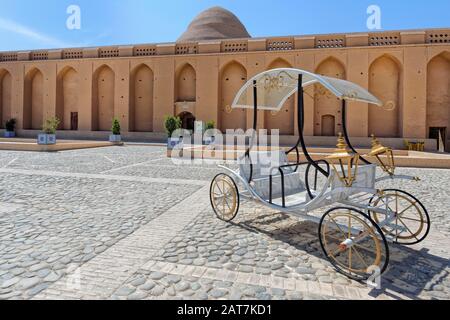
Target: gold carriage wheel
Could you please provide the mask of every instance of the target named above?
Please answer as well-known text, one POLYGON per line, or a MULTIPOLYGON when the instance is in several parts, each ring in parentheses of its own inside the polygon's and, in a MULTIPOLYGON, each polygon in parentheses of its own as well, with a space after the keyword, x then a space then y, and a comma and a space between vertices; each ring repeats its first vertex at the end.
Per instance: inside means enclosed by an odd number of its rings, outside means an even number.
POLYGON ((214 180, 211 186, 210 193, 211 202, 214 210, 220 219, 226 221, 231 221, 235 216, 237 214, 239 203, 238 191, 234 182, 228 176, 224 175, 218 175, 214 180))
MULTIPOLYGON (((390 223, 395 225, 395 230, 386 226, 381 228, 384 233, 394 238, 396 243, 401 243, 404 241, 412 240, 417 243, 421 241, 420 237, 422 233, 426 228, 429 223, 428 218, 422 209, 418 200, 406 196, 398 191, 389 191, 379 195, 375 202, 373 203, 373 207, 379 207, 388 209, 394 212, 396 219, 390 223), (401 228, 402 232, 399 232, 399 228, 401 228)), ((386 216, 381 213, 372 211, 372 215, 375 222, 379 224, 383 222, 386 216)))
POLYGON ((357 215, 352 213, 350 209, 342 209, 335 212, 330 212, 324 219, 321 226, 321 238, 323 249, 330 260, 345 273, 355 278, 364 278, 369 275, 371 267, 376 266, 384 270, 382 244, 377 234, 377 230, 362 218, 357 215), (346 246, 350 239, 354 244, 346 246), (345 224, 345 228, 341 227, 345 224), (358 229, 358 233, 354 232, 358 229))

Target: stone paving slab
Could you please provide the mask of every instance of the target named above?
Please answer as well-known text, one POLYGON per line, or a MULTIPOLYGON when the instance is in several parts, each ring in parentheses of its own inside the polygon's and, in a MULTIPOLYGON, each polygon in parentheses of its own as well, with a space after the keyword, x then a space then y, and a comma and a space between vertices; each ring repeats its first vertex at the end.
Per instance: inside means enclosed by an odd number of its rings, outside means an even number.
MULTIPOLYGON (((209 205, 208 183, 219 171, 214 164, 177 166, 165 157, 165 148, 130 146, 64 152, 50 155, 19 152, 0 152, 0 171, 2 182, 0 186, 0 299, 234 299, 450 299, 450 188, 450 170, 399 169, 398 173, 420 176, 423 182, 391 181, 380 184, 380 188, 400 188, 412 193, 425 203, 432 221, 431 233, 424 243, 410 247, 391 245, 391 264, 382 281, 383 291, 369 290, 365 284, 352 281, 338 273, 324 257, 317 239, 317 225, 273 211, 252 202, 243 202, 237 220, 230 224, 217 220, 209 205)), ((323 215, 323 209, 312 214, 323 215)))
MULTIPOLYGON (((3 173, 0 188, 0 202, 9 210, 2 210, 0 216, 0 299, 14 298, 19 299, 29 298, 44 290, 67 273, 71 273, 109 248, 114 248, 116 243, 125 238, 175 205, 198 190, 200 186, 139 182, 102 179, 93 179, 77 177, 25 174, 19 173, 3 173)), ((137 250, 130 245, 128 252, 137 250)), ((108 268, 96 268, 101 271, 108 268)), ((141 254, 138 249, 135 254, 141 254)))
POLYGON ((69 285, 74 278, 74 274, 70 274, 49 287, 49 291, 43 291, 33 299, 105 299, 110 297, 116 289, 152 257, 155 252, 166 244, 208 205, 204 198, 207 188, 203 188, 173 207, 112 247, 79 268, 74 273, 78 282, 75 287, 69 285), (186 208, 191 208, 187 212, 186 208))
MULTIPOLYGON (((346 291, 346 286, 323 284, 319 284, 315 281, 306 281, 289 278, 246 273, 242 272, 211 268, 196 266, 185 266, 178 264, 154 261, 150 261, 141 267, 140 272, 149 274, 151 279, 151 275, 157 273, 164 273, 168 275, 174 275, 184 277, 193 277, 199 279, 204 279, 213 281, 228 282, 238 284, 263 287, 293 293, 298 293, 302 295, 309 294, 314 294, 323 297, 332 297, 336 299, 349 299, 356 298, 346 291)), ((369 289, 365 288, 355 288, 355 291, 360 298, 367 296, 369 289)))
MULTIPOLYGON (((237 281, 219 280, 212 275, 206 276, 196 276, 197 269, 193 269, 192 275, 181 275, 178 273, 170 272, 154 271, 141 269, 126 283, 117 290, 115 292, 111 299, 127 300, 159 300, 163 299, 200 300, 308 300, 332 300, 345 299, 333 295, 333 292, 327 290, 326 292, 332 295, 324 295, 321 291, 321 287, 316 290, 309 290, 295 291, 291 285, 285 289, 270 286, 270 280, 268 284, 257 284, 256 282, 244 281, 240 281, 238 276, 237 281)), ((156 265, 155 269, 158 270, 160 266, 156 265)), ((197 273, 199 274, 203 273, 203 270, 197 273)), ((303 286, 304 282, 299 284, 303 286)))
POLYGON ((41 170, 30 170, 8 169, 0 169, 0 173, 11 174, 29 175, 36 176, 60 177, 65 178, 79 178, 96 179, 118 181, 141 182, 151 183, 158 184, 171 184, 188 185, 203 186, 206 182, 204 181, 192 179, 188 180, 184 179, 174 179, 152 178, 139 176, 121 175, 99 174, 75 173, 58 172, 41 170))

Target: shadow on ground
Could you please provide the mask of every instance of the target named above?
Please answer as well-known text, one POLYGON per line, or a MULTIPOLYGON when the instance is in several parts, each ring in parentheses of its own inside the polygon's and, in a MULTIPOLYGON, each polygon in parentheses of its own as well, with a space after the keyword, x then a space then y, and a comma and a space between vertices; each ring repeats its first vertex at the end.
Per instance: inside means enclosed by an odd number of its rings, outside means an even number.
MULTIPOLYGON (((427 248, 416 250, 406 246, 402 246, 394 244, 390 244, 390 262, 387 270, 382 277, 382 290, 372 290, 369 296, 377 297, 383 294, 395 299, 400 299, 405 296, 411 299, 420 299, 424 298, 424 292, 431 292, 439 287, 445 279, 449 277, 449 263, 448 259, 430 254, 427 248)), ((292 217, 284 213, 270 213, 246 220, 242 220, 234 225, 250 232, 264 234, 275 240, 281 241, 294 247, 298 250, 304 251, 317 257, 326 260, 325 256, 320 246, 318 235, 318 225, 312 222, 304 221, 291 223, 286 227, 279 228, 273 227, 288 219, 292 220, 292 217), (302 237, 310 240, 302 241, 302 237)), ((439 290, 427 298, 437 299, 446 297, 445 296, 439 297, 439 290)))

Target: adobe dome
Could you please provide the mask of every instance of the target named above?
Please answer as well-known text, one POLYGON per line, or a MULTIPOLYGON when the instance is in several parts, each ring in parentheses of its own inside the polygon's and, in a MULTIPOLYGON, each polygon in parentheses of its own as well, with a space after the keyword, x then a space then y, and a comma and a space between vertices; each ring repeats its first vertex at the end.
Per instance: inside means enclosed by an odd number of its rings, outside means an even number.
POLYGON ((176 42, 185 42, 207 40, 242 38, 249 38, 251 37, 245 27, 235 15, 226 9, 219 7, 213 7, 199 14, 191 23, 186 31, 176 42))

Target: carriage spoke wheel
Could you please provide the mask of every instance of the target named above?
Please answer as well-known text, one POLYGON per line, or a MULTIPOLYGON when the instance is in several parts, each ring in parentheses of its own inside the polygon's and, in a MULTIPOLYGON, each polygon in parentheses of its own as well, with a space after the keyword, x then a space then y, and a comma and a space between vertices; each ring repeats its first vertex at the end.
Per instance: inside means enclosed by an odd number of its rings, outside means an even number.
POLYGON ((228 222, 232 221, 236 216, 239 210, 239 202, 240 198, 237 186, 233 179, 229 176, 225 174, 219 174, 213 179, 210 190, 210 199, 212 207, 217 217, 221 220, 228 222))
POLYGON ((383 213, 371 211, 371 215, 376 223, 380 225, 384 233, 396 243, 404 245, 414 245, 424 240, 427 236, 430 230, 430 219, 427 210, 420 201, 410 194, 400 190, 393 189, 384 190, 372 199, 370 203, 371 207, 380 208, 388 213, 383 213), (383 225, 388 217, 390 221, 385 225, 383 225))
POLYGON ((357 210, 350 208, 333 208, 326 213, 322 218, 319 228, 319 237, 322 248, 329 261, 336 267, 338 271, 353 279, 360 281, 368 279, 377 268, 381 274, 386 270, 389 260, 389 251, 387 242, 381 230, 370 217, 357 210))

